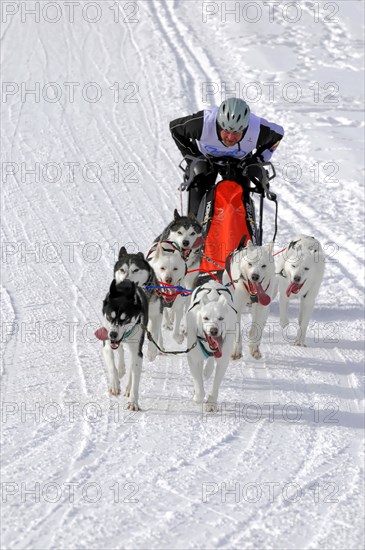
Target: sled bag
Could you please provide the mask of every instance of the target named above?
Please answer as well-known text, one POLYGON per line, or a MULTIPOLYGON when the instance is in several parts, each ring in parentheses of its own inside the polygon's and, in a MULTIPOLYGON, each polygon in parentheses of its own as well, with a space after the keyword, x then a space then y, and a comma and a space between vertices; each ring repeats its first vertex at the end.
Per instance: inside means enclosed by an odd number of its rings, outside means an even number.
POLYGON ((223 180, 216 185, 214 189, 214 196, 211 201, 207 196, 205 221, 208 217, 204 253, 201 265, 202 276, 205 271, 212 271, 218 275, 220 280, 223 273, 227 256, 234 251, 245 237, 246 242, 251 239, 256 244, 255 236, 256 232, 254 217, 254 206, 249 198, 246 202, 242 186, 233 181, 227 180, 223 180), (211 263, 205 256, 215 261, 211 263))

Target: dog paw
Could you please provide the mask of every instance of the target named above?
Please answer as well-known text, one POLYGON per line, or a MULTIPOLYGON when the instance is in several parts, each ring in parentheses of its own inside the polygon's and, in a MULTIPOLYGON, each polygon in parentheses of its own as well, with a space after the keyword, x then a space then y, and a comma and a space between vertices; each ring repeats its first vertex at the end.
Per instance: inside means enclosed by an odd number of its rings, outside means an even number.
POLYGON ((169 322, 164 322, 166 323, 162 323, 164 324, 162 325, 165 330, 167 330, 172 331, 174 327, 173 328, 173 324, 169 322))
POLYGON ((305 343, 299 340, 296 340, 294 343, 295 346, 306 347, 307 347, 305 343))
POLYGON ((127 410, 136 411, 142 410, 139 407, 138 403, 130 402, 129 402, 127 406, 127 410))
POLYGON ((241 358, 242 358, 242 353, 240 352, 234 352, 231 356, 232 360, 237 360, 241 358))
POLYGON ((154 345, 153 348, 149 348, 147 352, 147 357, 149 362, 151 362, 155 360, 158 352, 158 350, 154 345))
POLYGON ((125 397, 129 397, 130 395, 130 388, 128 385, 125 389, 124 395, 125 397))
POLYGON ((204 394, 197 394, 195 392, 193 398, 194 402, 198 404, 203 403, 204 399, 204 394))
POLYGON ((184 338, 183 334, 174 334, 173 337, 178 344, 181 344, 183 342, 184 338))
POLYGON ((206 412, 209 413, 213 413, 217 412, 218 408, 216 403, 207 403, 206 406, 206 412))
POLYGON ((114 396, 118 396, 121 393, 119 385, 114 385, 109 388, 109 394, 114 396))
POLYGON ((250 348, 250 352, 252 356, 253 357, 258 360, 259 359, 263 356, 258 348, 250 348))

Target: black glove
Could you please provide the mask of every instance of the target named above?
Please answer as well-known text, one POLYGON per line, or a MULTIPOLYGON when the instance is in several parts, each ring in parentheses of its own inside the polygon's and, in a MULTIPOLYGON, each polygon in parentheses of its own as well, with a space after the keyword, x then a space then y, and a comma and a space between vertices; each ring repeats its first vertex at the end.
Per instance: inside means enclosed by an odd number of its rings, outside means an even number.
POLYGON ((204 178, 209 171, 210 168, 209 161, 204 155, 200 155, 193 158, 185 158, 187 165, 185 169, 184 182, 187 191, 192 185, 199 184, 200 181, 204 180, 204 178))
POLYGON ((253 164, 261 164, 263 163, 263 159, 259 156, 254 156, 256 155, 243 159, 243 162, 245 166, 249 166, 253 164))

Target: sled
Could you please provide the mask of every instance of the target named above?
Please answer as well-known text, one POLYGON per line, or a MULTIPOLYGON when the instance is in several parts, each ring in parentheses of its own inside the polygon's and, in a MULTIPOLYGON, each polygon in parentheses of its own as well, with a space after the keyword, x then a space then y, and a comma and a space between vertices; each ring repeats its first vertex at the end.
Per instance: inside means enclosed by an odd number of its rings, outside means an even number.
MULTIPOLYGON (((269 162, 261 164, 251 164, 245 168, 244 161, 234 163, 232 159, 222 160, 206 160, 210 167, 218 168, 221 173, 230 177, 225 177, 215 185, 201 201, 197 217, 205 228, 205 244, 200 271, 204 273, 210 273, 221 281, 227 258, 235 249, 245 246, 249 240, 258 245, 262 245, 263 229, 262 231, 264 199, 275 202, 275 229, 273 241, 275 241, 277 230, 277 199, 276 194, 269 190, 269 183, 276 175, 273 165, 269 162), (253 167, 258 167, 262 173, 261 186, 257 188, 254 177, 247 188, 243 189, 242 185, 235 180, 234 175, 240 169, 242 176, 248 176, 247 170, 253 167), (259 223, 256 222, 255 205, 250 193, 256 193, 260 195, 259 212, 259 223), (268 168, 272 173, 271 177, 265 168, 268 168)), ((191 156, 191 169, 193 173, 195 158, 191 156)))

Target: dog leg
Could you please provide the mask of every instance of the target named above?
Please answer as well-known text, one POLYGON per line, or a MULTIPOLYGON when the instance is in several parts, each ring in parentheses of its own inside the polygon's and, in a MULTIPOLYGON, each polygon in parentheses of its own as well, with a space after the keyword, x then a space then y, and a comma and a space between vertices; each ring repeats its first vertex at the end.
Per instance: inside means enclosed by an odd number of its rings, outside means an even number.
POLYGON ((307 295, 304 299, 303 296, 300 301, 299 321, 299 325, 297 335, 294 345, 299 346, 305 346, 305 342, 306 334, 309 322, 311 318, 313 312, 315 300, 307 295))
POLYGON ((170 308, 165 307, 163 311, 163 328, 167 329, 165 330, 170 330, 172 331, 174 327, 173 326, 173 319, 172 312, 170 308))
POLYGON ((206 409, 207 412, 216 412, 217 408, 218 393, 223 378, 228 366, 228 360, 225 356, 224 358, 216 360, 216 366, 214 379, 213 384, 210 395, 207 400, 206 409))
POLYGON ((132 381, 132 370, 130 367, 129 370, 128 382, 125 389, 124 396, 129 398, 131 389, 132 381))
POLYGON ((204 379, 208 380, 211 376, 213 372, 215 364, 215 360, 214 357, 209 357, 205 365, 203 373, 204 379))
POLYGON ((236 332, 234 340, 233 351, 231 357, 234 360, 239 360, 242 356, 242 345, 241 322, 241 318, 243 306, 242 305, 242 299, 236 299, 236 293, 235 296, 235 307, 237 311, 236 328, 236 332))
POLYGON ((262 355, 259 347, 260 345, 263 333, 267 320, 269 312, 269 307, 257 304, 253 304, 252 309, 252 324, 249 333, 249 349, 252 356, 256 359, 260 359, 262 355))
POLYGON ((201 403, 204 401, 205 391, 204 393, 203 374, 203 363, 204 363, 203 359, 196 360, 196 354, 194 353, 192 354, 188 354, 188 358, 189 368, 193 379, 194 391, 194 395, 193 400, 197 403, 201 403), (191 356, 194 355, 194 358, 191 356))
POLYGON ((116 396, 120 394, 120 388, 118 372, 117 368, 115 366, 114 356, 114 352, 111 348, 108 340, 103 348, 104 359, 108 369, 109 381, 109 393, 116 396))
POLYGON ((284 288, 280 290, 279 310, 280 308, 280 324, 282 328, 285 328, 289 323, 288 312, 289 302, 289 298, 287 298, 286 293, 286 289, 284 288))
POLYGON ((119 379, 123 378, 126 372, 125 361, 124 354, 124 350, 122 344, 120 344, 118 350, 117 349, 118 359, 118 373, 119 379))
MULTIPOLYGON (((162 316, 160 312, 160 302, 155 302, 154 304, 150 304, 149 315, 148 329, 151 335, 155 342, 159 344, 162 316)), ((147 355, 150 362, 155 360, 158 353, 158 349, 152 341, 148 341, 148 350, 147 355)))
POLYGON ((184 335, 180 333, 180 328, 181 322, 183 315, 184 309, 184 305, 182 301, 185 299, 181 296, 178 296, 175 301, 174 308, 175 319, 173 336, 176 342, 180 344, 182 343, 184 339, 184 335))
POLYGON ((139 389, 140 380, 142 368, 142 357, 137 356, 137 349, 134 353, 132 352, 131 377, 131 386, 128 407, 129 410, 137 411, 140 410, 138 405, 139 389))

